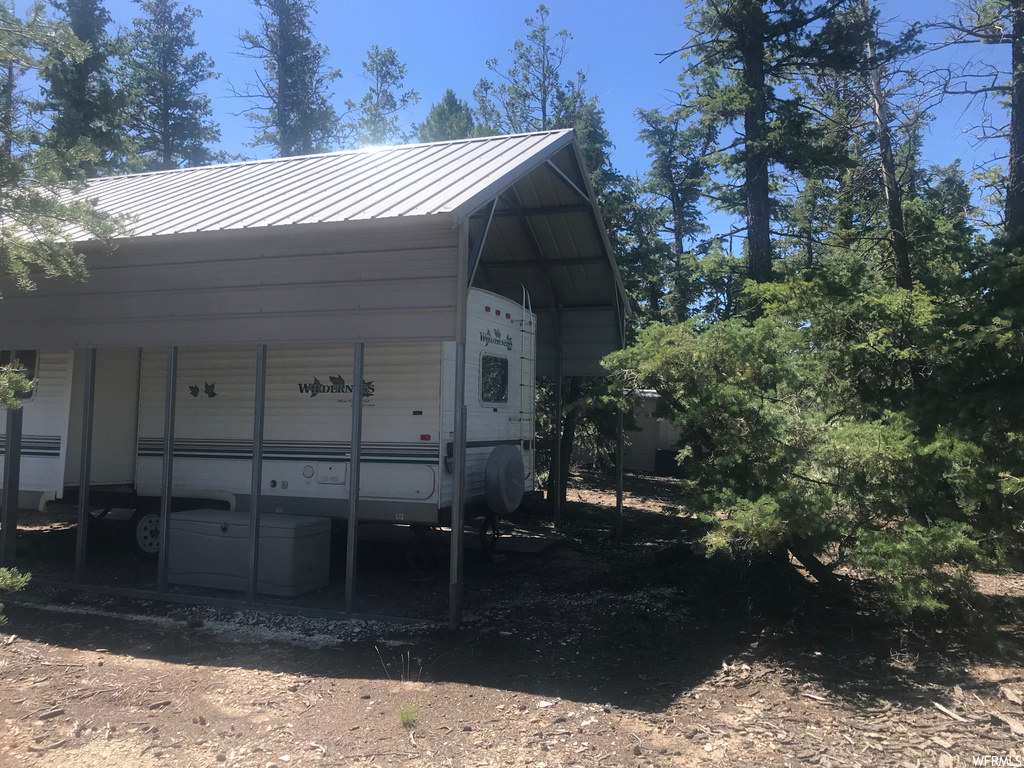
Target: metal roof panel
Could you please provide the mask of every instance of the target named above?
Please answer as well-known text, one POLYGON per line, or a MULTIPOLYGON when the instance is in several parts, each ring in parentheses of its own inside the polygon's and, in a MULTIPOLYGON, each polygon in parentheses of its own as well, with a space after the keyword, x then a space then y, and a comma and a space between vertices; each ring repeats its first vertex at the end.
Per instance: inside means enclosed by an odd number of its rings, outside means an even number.
POLYGON ((132 217, 136 236, 168 235, 296 224, 335 222, 444 214, 469 215, 459 209, 497 186, 511 184, 526 171, 572 138, 570 130, 425 144, 379 147, 308 156, 283 158, 92 179, 82 195, 96 200, 101 210, 132 217))

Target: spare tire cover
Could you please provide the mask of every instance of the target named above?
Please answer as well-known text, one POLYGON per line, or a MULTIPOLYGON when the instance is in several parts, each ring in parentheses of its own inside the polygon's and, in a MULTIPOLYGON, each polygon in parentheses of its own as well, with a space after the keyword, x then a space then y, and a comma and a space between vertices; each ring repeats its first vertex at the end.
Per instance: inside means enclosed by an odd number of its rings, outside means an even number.
POLYGON ((518 445, 505 444, 498 446, 491 452, 486 465, 484 483, 486 504, 495 514, 507 514, 518 508, 523 498, 525 481, 525 469, 518 445))

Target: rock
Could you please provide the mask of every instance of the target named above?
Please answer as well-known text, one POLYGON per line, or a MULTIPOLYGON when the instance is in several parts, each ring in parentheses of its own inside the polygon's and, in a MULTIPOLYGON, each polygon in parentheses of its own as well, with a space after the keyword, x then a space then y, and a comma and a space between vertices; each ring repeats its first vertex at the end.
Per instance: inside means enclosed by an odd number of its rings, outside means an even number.
POLYGON ((472 731, 472 727, 468 725, 464 725, 462 728, 463 733, 464 732, 470 732, 472 731))
POLYGON ((222 753, 220 753, 216 755, 216 761, 221 763, 226 762, 227 758, 226 754, 222 753))

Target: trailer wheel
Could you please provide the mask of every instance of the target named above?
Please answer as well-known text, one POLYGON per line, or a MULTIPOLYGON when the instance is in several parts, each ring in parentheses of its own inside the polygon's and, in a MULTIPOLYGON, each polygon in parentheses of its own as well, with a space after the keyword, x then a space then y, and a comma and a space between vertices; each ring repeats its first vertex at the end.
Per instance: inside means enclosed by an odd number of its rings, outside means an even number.
POLYGON ((509 514, 518 508, 523 498, 525 481, 525 467, 518 446, 506 444, 497 446, 491 453, 487 461, 484 478, 485 497, 488 508, 497 515, 509 514))
POLYGON ((139 509, 133 514, 130 524, 132 550, 141 561, 154 561, 158 559, 160 548, 160 515, 157 511, 146 509, 139 509))

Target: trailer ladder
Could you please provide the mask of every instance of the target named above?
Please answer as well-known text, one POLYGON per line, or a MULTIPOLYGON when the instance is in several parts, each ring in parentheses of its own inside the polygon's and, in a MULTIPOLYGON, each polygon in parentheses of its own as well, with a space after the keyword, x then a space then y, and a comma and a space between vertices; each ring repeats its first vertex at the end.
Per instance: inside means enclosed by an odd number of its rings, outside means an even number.
POLYGON ((526 288, 522 286, 521 340, 520 391, 519 407, 520 437, 524 444, 530 440, 530 465, 527 469, 527 477, 531 476, 534 470, 532 458, 536 455, 533 443, 535 431, 536 391, 536 331, 533 320, 532 300, 526 288), (533 350, 532 355, 527 354, 529 350, 533 350))

